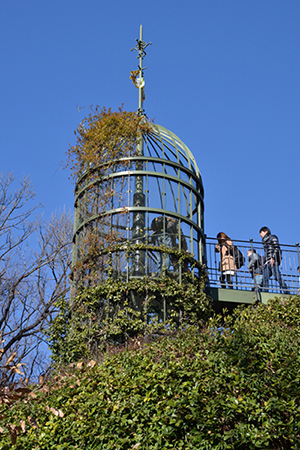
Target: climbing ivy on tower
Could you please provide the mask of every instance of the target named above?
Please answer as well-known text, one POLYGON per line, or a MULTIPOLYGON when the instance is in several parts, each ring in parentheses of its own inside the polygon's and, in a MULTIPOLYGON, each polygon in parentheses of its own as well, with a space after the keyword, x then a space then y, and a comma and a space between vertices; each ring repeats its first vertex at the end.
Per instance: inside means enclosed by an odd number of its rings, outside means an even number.
POLYGON ((138 143, 143 139, 143 134, 149 133, 152 124, 134 113, 125 111, 121 106, 116 113, 109 109, 96 107, 81 123, 75 131, 76 141, 75 145, 69 147, 67 166, 70 170, 72 179, 76 181, 75 195, 76 201, 75 205, 77 225, 82 226, 80 241, 77 246, 75 262, 72 275, 78 285, 82 284, 92 286, 104 280, 102 276, 108 270, 108 266, 111 261, 107 249, 113 250, 115 245, 123 241, 125 232, 127 228, 128 217, 126 197, 128 191, 125 187, 125 176, 112 177, 114 173, 129 171, 132 164, 131 157, 136 155, 138 143), (118 207, 117 226, 112 226, 112 211, 118 207))
POLYGON ((168 276, 162 276, 158 278, 144 277, 140 279, 133 278, 126 282, 110 279, 94 287, 81 289, 74 301, 70 303, 62 299, 57 303, 60 312, 51 324, 48 332, 53 361, 57 363, 68 363, 84 359, 97 358, 113 346, 120 347, 127 346, 130 341, 139 337, 157 337, 194 324, 202 324, 213 314, 211 301, 204 291, 205 274, 203 268, 202 277, 196 278, 189 274, 185 276, 184 283, 180 284, 174 279, 168 276))

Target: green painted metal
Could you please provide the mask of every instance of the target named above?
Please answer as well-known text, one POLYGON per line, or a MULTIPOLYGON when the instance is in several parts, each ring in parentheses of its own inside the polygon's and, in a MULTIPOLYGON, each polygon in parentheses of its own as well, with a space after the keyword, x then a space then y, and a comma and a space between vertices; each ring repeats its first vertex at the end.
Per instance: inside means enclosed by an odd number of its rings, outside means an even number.
MULTIPOLYGON (((178 248, 181 251, 182 233, 186 239, 189 251, 196 261, 205 263, 205 239, 203 226, 204 204, 204 192, 200 173, 194 157, 186 145, 173 133, 165 128, 158 125, 152 125, 151 134, 144 136, 143 151, 136 156, 125 158, 130 164, 130 169, 125 171, 123 167, 103 177, 103 164, 86 170, 78 179, 76 187, 74 232, 73 239, 73 265, 80 259, 80 254, 85 233, 90 227, 95 228, 109 216, 110 228, 116 230, 121 242, 143 244, 151 242, 152 231, 150 228, 153 218, 162 215, 170 216, 177 220, 179 224, 176 240, 178 248), (97 185, 108 180, 117 185, 119 180, 123 180, 123 192, 120 193, 122 200, 105 211, 99 209, 97 201, 97 185), (122 217, 123 224, 116 217, 122 217), (91 191, 96 198, 91 199, 91 191)), ((156 271, 156 266, 144 250, 138 249, 125 269, 125 262, 119 264, 124 266, 122 271, 127 273, 127 278, 131 276, 140 277, 156 271)), ((182 276, 181 270, 178 272, 179 280, 182 276)))
MULTIPOLYGON (((138 51, 139 67, 139 79, 141 84, 139 90, 138 115, 142 117, 144 113, 143 104, 143 85, 142 81, 144 76, 143 59, 146 54, 145 49, 150 43, 146 44, 143 40, 143 32, 142 25, 140 25, 140 36, 137 42, 136 50, 138 51)), ((145 213, 140 210, 135 212, 133 218, 133 239, 136 244, 144 244, 145 213)), ((135 178, 134 199, 134 207, 145 206, 144 181, 144 174, 139 175, 137 173, 135 178)), ((134 255, 132 272, 134 276, 142 276, 145 272, 145 251, 137 250, 134 255)), ((137 155, 141 157, 144 155, 144 144, 143 139, 140 139, 137 148, 137 155)), ((143 168, 143 160, 136 160, 136 171, 141 171, 143 168)))
MULTIPOLYGON (((257 297, 255 291, 250 291, 234 289, 209 288, 208 293, 214 301, 224 303, 249 304, 253 304, 257 302, 257 297)), ((258 300, 263 304, 267 304, 270 299, 274 299, 276 297, 289 297, 288 295, 282 294, 277 294, 266 292, 259 292, 258 300)))
MULTIPOLYGON (((148 123, 150 131, 138 142, 135 155, 124 158, 120 158, 120 162, 128 161, 128 170, 121 164, 109 174, 102 176, 107 163, 86 169, 78 178, 76 186, 73 244, 73 264, 75 265, 86 253, 84 240, 89 230, 93 230, 103 237, 108 229, 113 230, 119 242, 129 245, 149 246, 149 250, 139 249, 133 252, 130 260, 118 250, 115 264, 119 273, 126 274, 126 278, 150 275, 157 270, 158 252, 154 253, 151 249, 153 243, 151 225, 153 218, 160 216, 170 216, 178 222, 178 233, 171 239, 177 249, 182 250, 182 243, 185 238, 188 252, 198 262, 205 263, 206 259, 203 217, 204 213, 204 191, 200 172, 193 154, 179 137, 162 126, 148 123), (105 210, 101 210, 98 194, 102 190, 98 187, 105 182, 110 182, 113 189, 118 189, 118 200, 109 205, 105 210)), ((144 76, 143 59, 145 55, 145 48, 149 45, 143 41, 142 28, 140 26, 140 36, 135 48, 138 52, 140 81, 144 76)), ((142 121, 146 121, 143 106, 143 88, 139 88, 139 102, 138 113, 142 121)), ((178 277, 181 282, 182 268, 180 265, 178 277)), ((169 271, 174 271, 176 265, 173 261, 169 271)), ((164 229, 162 234, 165 240, 168 232, 164 229)), ((105 278, 106 274, 102 271, 99 277, 105 278)), ((99 257, 103 249, 99 249, 99 257)))

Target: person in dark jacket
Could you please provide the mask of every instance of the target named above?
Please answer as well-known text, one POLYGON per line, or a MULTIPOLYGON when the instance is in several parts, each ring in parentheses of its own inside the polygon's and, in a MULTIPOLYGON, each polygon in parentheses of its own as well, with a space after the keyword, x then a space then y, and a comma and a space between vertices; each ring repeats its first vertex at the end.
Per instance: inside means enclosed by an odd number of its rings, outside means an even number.
POLYGON ((262 227, 259 232, 262 239, 262 243, 264 248, 265 255, 264 259, 263 274, 263 283, 264 291, 267 291, 269 284, 269 279, 273 276, 278 283, 285 294, 289 294, 286 284, 282 278, 279 268, 281 261, 281 251, 279 243, 277 236, 273 235, 268 227, 262 227))
POLYGON ((263 274, 262 263, 261 258, 259 254, 257 254, 255 249, 249 249, 247 253, 248 261, 248 266, 247 266, 250 272, 253 279, 255 289, 256 288, 261 289, 263 285, 263 274))

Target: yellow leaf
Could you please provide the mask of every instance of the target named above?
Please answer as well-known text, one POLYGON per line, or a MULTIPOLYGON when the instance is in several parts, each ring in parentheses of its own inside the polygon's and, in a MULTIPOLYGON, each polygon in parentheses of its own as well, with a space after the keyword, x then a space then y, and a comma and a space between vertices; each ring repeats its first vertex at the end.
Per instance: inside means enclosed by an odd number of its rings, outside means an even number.
POLYGON ((44 383, 45 379, 45 374, 41 374, 43 375, 40 375, 39 379, 39 383, 42 384, 44 383))
POLYGON ((32 398, 36 398, 37 396, 37 394, 33 391, 32 390, 29 394, 30 397, 32 398))
POLYGON ((15 352, 7 359, 6 364, 7 365, 8 365, 12 362, 16 355, 16 352, 15 352))
POLYGON ((11 369, 12 371, 18 374, 24 375, 24 373, 16 366, 12 366, 11 369))
POLYGON ((26 425, 24 420, 20 420, 20 425, 23 432, 24 434, 26 427, 26 425))
POLYGON ((93 367, 97 364, 96 363, 94 360, 91 360, 88 364, 87 366, 92 368, 93 367))
POLYGON ((50 409, 50 410, 55 416, 60 417, 64 417, 64 413, 61 410, 53 408, 52 406, 50 409))

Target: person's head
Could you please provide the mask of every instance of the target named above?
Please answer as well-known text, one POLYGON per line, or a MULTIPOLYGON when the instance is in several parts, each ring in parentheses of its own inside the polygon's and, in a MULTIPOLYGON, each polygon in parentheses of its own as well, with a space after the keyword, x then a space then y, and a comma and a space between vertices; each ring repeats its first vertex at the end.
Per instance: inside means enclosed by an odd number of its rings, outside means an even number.
POLYGON ((300 267, 298 265, 297 270, 300 274, 300 267))
POLYGON ((229 236, 227 234, 223 232, 219 232, 217 235, 217 238, 219 242, 224 242, 226 240, 230 240, 229 236))
POLYGON ((260 235, 263 239, 265 235, 269 233, 270 234, 271 232, 269 228, 265 226, 261 228, 259 232, 260 235))
POLYGON ((247 253, 247 257, 251 256, 253 253, 256 253, 256 250, 254 249, 249 249, 247 253))

